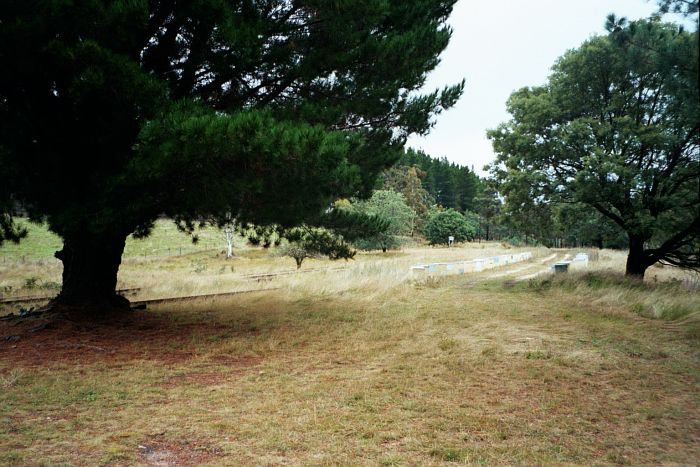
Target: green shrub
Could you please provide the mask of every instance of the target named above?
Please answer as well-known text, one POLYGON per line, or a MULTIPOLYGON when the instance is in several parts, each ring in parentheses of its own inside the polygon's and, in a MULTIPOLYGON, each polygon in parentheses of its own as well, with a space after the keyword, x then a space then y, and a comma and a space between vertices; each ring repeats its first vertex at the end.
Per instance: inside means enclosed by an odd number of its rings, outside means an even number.
POLYGON ((423 232, 427 240, 432 244, 448 244, 449 237, 453 235, 455 243, 473 239, 476 232, 476 226, 465 218, 462 214, 452 209, 432 212, 423 232))

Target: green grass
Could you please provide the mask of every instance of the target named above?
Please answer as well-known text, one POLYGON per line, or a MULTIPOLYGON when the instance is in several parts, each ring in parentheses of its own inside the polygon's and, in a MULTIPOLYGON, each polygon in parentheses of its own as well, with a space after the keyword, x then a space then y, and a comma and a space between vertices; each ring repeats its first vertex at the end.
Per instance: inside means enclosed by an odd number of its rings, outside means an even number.
POLYGON ((62 242, 60 238, 49 231, 45 226, 32 223, 25 220, 19 220, 18 225, 26 228, 28 232, 28 236, 19 243, 5 242, 0 246, 0 263, 4 261, 31 260, 37 260, 51 258, 56 250, 60 250, 62 246, 62 242))
MULTIPOLYGON (((224 244, 221 232, 216 227, 206 227, 197 230, 196 235, 198 241, 194 244, 191 237, 178 230, 172 221, 164 220, 157 220, 151 236, 144 239, 135 239, 130 236, 127 240, 124 252, 124 258, 153 257, 162 257, 224 249, 224 244)), ((0 262, 22 260, 31 261, 52 259, 54 252, 62 248, 62 241, 58 236, 49 231, 45 225, 40 225, 23 220, 19 220, 19 224, 27 228, 28 236, 18 244, 6 241, 0 248, 0 262)), ((237 246, 242 246, 243 240, 237 239, 237 246)))

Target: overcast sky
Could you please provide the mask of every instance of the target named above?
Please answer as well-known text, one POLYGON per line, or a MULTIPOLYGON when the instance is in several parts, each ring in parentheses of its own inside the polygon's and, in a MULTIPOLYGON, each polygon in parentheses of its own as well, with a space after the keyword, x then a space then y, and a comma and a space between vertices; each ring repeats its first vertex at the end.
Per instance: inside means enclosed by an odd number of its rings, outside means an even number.
POLYGON ((505 109, 505 102, 513 91, 522 87, 544 84, 556 59, 566 51, 576 47, 594 34, 603 34, 606 16, 611 13, 633 19, 650 16, 656 9, 656 1, 636 0, 503 0, 496 2, 477 0, 458 0, 448 24, 453 28, 452 40, 442 56, 442 62, 429 77, 425 87, 430 90, 466 79, 465 92, 456 106, 438 117, 437 123, 427 137, 409 139, 408 146, 422 149, 433 157, 445 156, 451 161, 472 167, 481 175, 483 166, 495 158, 485 132, 510 118, 505 109))

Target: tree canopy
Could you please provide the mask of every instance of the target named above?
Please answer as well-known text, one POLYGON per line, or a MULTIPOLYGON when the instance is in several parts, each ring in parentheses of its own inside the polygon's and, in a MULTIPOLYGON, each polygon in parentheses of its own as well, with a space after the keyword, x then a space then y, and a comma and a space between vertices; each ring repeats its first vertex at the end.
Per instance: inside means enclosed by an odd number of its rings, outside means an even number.
POLYGON ((514 92, 507 104, 513 119, 488 133, 499 159, 492 172, 501 182, 500 188, 510 204, 516 207, 531 203, 535 211, 554 203, 583 203, 609 219, 627 233, 630 247, 626 274, 643 277, 646 268, 657 262, 696 268, 700 266, 699 158, 700 118, 700 98, 698 90, 698 36, 672 24, 665 24, 656 19, 628 23, 609 18, 609 34, 591 39, 559 59, 546 85, 514 92))
POLYGON ((11 220, 18 210, 37 221, 45 221, 65 242, 57 257, 64 262, 63 287, 58 302, 73 305, 125 305, 113 292, 124 242, 128 234, 147 235, 156 217, 165 214, 177 220, 187 230, 194 220, 216 218, 232 212, 241 223, 295 225, 312 220, 339 196, 366 196, 375 185, 378 174, 397 160, 407 135, 428 133, 436 115, 457 102, 463 83, 427 94, 418 93, 452 34, 445 23, 455 0, 409 0, 398 2, 341 2, 268 0, 254 1, 97 1, 83 2, 7 0, 0 7, 0 63, 7 72, 0 76, 0 241, 22 237, 11 220))

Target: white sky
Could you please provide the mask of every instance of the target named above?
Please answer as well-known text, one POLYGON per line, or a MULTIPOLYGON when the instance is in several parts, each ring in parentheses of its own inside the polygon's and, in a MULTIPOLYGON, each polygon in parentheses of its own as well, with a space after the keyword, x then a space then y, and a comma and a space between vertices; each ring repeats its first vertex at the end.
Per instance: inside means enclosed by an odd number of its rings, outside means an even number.
POLYGON ((505 0, 491 2, 480 0, 459 0, 449 21, 453 31, 451 42, 441 57, 443 61, 428 78, 425 89, 430 90, 459 82, 462 78, 466 78, 465 92, 456 106, 439 116, 435 126, 426 138, 411 137, 406 146, 422 149, 433 157, 445 156, 451 161, 474 168, 477 173, 483 174, 482 167, 494 159, 490 141, 486 137, 486 131, 509 119, 505 103, 510 94, 521 87, 539 85, 545 82, 556 59, 568 50, 577 47, 594 34, 604 34, 605 17, 611 12, 631 20, 650 16, 657 8, 655 0, 505 0))

